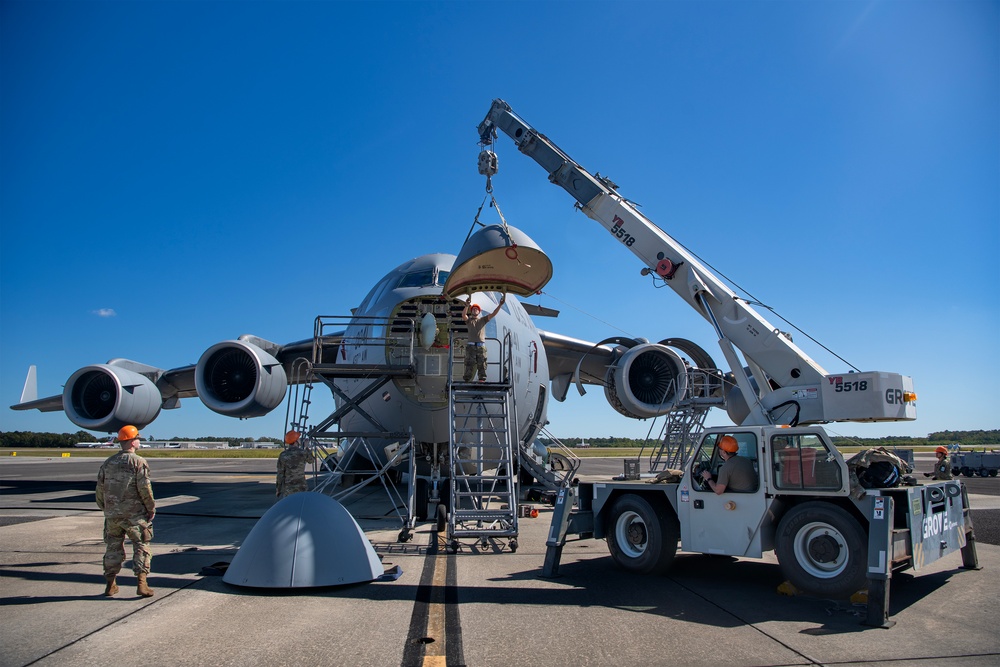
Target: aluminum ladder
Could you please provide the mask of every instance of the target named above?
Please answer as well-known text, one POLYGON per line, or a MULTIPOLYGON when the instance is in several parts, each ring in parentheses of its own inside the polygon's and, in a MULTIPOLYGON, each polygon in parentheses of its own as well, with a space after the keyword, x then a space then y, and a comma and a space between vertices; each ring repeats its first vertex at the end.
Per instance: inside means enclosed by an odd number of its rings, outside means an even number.
POLYGON ((474 538, 485 550, 491 543, 502 548, 505 542, 512 552, 517 550, 518 523, 518 506, 515 453, 516 415, 510 371, 509 345, 492 338, 490 347, 500 346, 500 361, 487 373, 491 380, 484 382, 467 382, 454 380, 455 359, 453 342, 449 373, 449 470, 450 488, 447 522, 448 549, 457 553, 462 538, 474 538))

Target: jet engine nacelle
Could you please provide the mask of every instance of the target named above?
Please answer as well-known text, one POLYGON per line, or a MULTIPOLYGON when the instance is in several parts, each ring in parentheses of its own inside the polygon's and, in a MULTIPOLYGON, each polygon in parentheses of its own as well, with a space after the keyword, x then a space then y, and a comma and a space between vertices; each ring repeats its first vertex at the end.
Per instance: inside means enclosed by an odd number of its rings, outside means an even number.
POLYGON ((675 407, 678 402, 684 398, 687 390, 687 374, 685 362, 671 349, 662 345, 646 343, 628 349, 609 370, 606 378, 605 393, 607 400, 619 413, 632 418, 649 418, 665 414, 675 407))
POLYGON ((107 432, 117 431, 126 424, 132 424, 141 430, 159 415, 162 403, 161 393, 152 380, 143 375, 121 367, 105 364, 85 366, 76 371, 65 384, 62 398, 65 414, 75 425, 88 430, 107 432))
POLYGON ((270 353, 251 343, 241 340, 221 342, 209 348, 198 361, 195 372, 195 383, 199 398, 212 411, 229 417, 246 418, 266 415, 283 401, 287 385, 287 378, 283 367, 270 353))

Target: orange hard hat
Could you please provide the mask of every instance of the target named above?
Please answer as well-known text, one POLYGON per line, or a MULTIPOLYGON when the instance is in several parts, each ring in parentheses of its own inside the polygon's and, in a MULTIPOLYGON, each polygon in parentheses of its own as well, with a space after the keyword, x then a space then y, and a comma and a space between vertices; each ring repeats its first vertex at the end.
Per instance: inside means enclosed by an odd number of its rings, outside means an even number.
POLYGON ((738 444, 735 438, 726 434, 720 440, 718 444, 719 448, 729 453, 736 453, 738 450, 738 444))
POLYGON ((944 446, 937 446, 935 450, 935 453, 947 454, 948 453, 948 449, 944 446))
POLYGON ((470 310, 474 310, 481 311, 481 307, 477 304, 471 304, 470 306, 470 310))
POLYGON ((121 442, 131 441, 139 437, 139 430, 133 425, 125 425, 118 431, 118 440, 121 442))
POLYGON ((294 430, 291 430, 285 434, 284 439, 285 444, 290 445, 294 444, 298 441, 300 437, 300 433, 294 430))

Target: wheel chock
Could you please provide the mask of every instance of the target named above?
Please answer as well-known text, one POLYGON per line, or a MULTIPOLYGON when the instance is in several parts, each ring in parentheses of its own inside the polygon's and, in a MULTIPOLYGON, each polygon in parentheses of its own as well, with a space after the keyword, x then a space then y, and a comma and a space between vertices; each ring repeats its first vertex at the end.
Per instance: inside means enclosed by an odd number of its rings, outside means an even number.
POLYGON ((788 581, 785 581, 777 587, 777 592, 782 595, 789 596, 796 596, 802 593, 801 591, 788 581))

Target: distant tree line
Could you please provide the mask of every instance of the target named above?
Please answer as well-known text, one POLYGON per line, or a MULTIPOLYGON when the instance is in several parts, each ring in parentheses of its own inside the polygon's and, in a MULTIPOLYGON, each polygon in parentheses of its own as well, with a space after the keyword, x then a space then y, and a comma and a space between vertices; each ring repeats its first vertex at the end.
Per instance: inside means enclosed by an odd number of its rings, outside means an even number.
MULTIPOLYGON (((617 437, 580 438, 572 437, 559 439, 559 442, 568 447, 578 447, 585 442, 587 446, 597 448, 624 447, 629 448, 642 447, 645 441, 640 439, 617 437)), ((539 438, 539 441, 546 446, 553 444, 553 440, 548 438, 539 438)))
MULTIPOLYGON (((858 438, 837 436, 831 438, 835 446, 840 447, 859 446, 868 448, 881 446, 891 448, 906 448, 958 444, 966 448, 1000 445, 1000 429, 992 430, 958 431, 944 431, 932 433, 925 438, 905 436, 891 436, 879 438, 858 438)), ((612 447, 624 447, 637 448, 651 445, 643 439, 609 437, 605 438, 587 438, 569 437, 560 439, 561 443, 568 447, 578 447, 584 442, 591 447, 599 448, 612 447)), ((544 445, 552 445, 552 439, 539 438, 544 445)))
POLYGON ((71 448, 78 442, 87 442, 96 443, 101 441, 87 431, 79 431, 74 434, 64 433, 60 434, 14 431, 10 432, 0 432, 0 447, 9 448, 71 448))
POLYGON ((1000 445, 1000 429, 992 430, 960 431, 944 431, 931 433, 925 438, 894 436, 879 438, 867 438, 833 437, 832 441, 836 447, 852 446, 875 447, 881 446, 889 448, 893 447, 902 448, 946 446, 956 443, 966 448, 971 448, 1000 445))
MULTIPOLYGON (((16 431, 0 432, 0 448, 73 448, 77 442, 98 443, 107 441, 107 436, 99 437, 82 430, 72 434, 66 433, 59 434, 16 431)), ((239 447, 240 443, 247 441, 277 443, 283 442, 278 438, 262 437, 256 439, 248 438, 222 437, 210 436, 193 438, 187 437, 177 437, 165 439, 169 441, 193 441, 226 443, 230 447, 239 447)), ((144 439, 155 439, 147 436, 143 434, 144 439)), ((154 438, 160 441, 164 438, 154 438)))
MULTIPOLYGON (((1000 445, 1000 429, 968 431, 943 431, 931 433, 925 438, 902 436, 892 436, 880 438, 857 438, 837 436, 832 438, 833 444, 838 447, 858 446, 865 447, 890 447, 904 448, 959 444, 966 448, 1000 445)), ((0 448, 72 448, 78 442, 104 443, 107 437, 99 437, 82 430, 72 434, 41 433, 16 431, 0 432, 0 448)), ((588 438, 568 437, 559 440, 566 447, 578 447, 583 443, 595 448, 638 448, 652 444, 641 439, 618 437, 588 438)), ((243 438, 208 436, 194 437, 154 438, 161 441, 191 441, 227 443, 228 447, 238 447, 241 442, 275 443, 280 444, 283 440, 273 437, 243 438)), ((553 441, 547 438, 538 438, 545 445, 551 445, 553 441)))
POLYGON ((988 445, 995 445, 1000 442, 1000 429, 984 431, 942 431, 929 434, 928 439, 931 440, 950 443, 955 442, 965 445, 971 446, 988 445))

